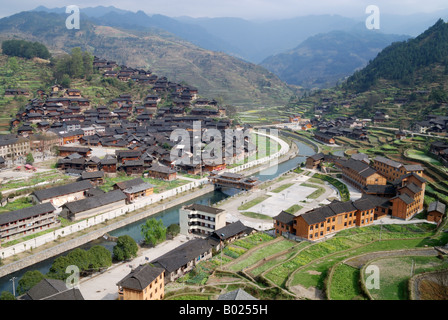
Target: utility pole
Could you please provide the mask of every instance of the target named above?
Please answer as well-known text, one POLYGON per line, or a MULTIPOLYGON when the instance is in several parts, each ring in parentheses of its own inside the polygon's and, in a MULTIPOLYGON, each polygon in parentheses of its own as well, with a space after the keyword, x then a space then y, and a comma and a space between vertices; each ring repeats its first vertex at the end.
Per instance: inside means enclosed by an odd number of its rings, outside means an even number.
POLYGON ((13 277, 9 280, 12 281, 13 285, 13 294, 15 298, 15 279, 18 279, 15 277, 13 277))

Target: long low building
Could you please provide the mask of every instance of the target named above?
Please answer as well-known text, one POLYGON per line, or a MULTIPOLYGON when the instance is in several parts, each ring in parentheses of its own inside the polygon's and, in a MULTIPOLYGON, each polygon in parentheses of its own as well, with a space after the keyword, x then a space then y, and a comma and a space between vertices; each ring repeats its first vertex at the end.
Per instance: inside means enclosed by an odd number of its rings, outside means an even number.
POLYGON ((193 239, 172 250, 149 263, 155 267, 162 268, 165 270, 165 282, 174 281, 190 271, 200 262, 211 258, 213 246, 208 239, 193 239))
POLYGON ((34 191, 31 195, 33 203, 44 203, 48 202, 52 203, 55 207, 59 208, 65 203, 79 200, 85 198, 85 192, 94 187, 88 180, 84 180, 82 181, 76 182, 51 188, 40 190, 34 191))
POLYGON ((75 221, 83 219, 112 210, 118 209, 126 204, 126 195, 120 190, 114 190, 109 192, 90 197, 80 200, 72 202, 65 203, 62 207, 61 215, 73 221, 75 221))
POLYGON ((0 214, 0 243, 13 240, 15 239, 51 228, 56 227, 60 225, 55 212, 56 208, 50 203, 45 203, 30 207, 0 214))

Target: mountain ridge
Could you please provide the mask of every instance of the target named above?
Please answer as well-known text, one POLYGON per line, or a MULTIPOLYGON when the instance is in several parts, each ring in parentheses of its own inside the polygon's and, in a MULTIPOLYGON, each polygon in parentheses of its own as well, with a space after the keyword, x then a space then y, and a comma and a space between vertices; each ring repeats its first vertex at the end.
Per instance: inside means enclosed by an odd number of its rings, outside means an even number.
POLYGON ((271 56, 262 61, 260 65, 278 75, 281 80, 293 85, 298 85, 308 89, 314 89, 334 86, 338 82, 351 75, 358 69, 362 68, 384 48, 393 42, 408 39, 410 36, 402 35, 390 35, 372 31, 365 30, 361 27, 347 31, 341 30, 336 30, 326 33, 321 33, 307 39, 293 49, 276 55, 271 56))
POLYGON ((267 105, 281 105, 288 101, 294 90, 280 80, 273 74, 261 67, 220 52, 207 51, 167 33, 163 36, 154 33, 99 26, 87 19, 82 18, 82 26, 80 30, 69 30, 65 28, 65 20, 67 15, 39 12, 23 12, 0 20, 0 38, 7 39, 13 37, 42 42, 53 52, 60 53, 68 52, 72 47, 79 47, 94 54, 132 67, 148 69, 161 76, 165 76, 177 82, 184 81, 196 87, 207 96, 221 98, 228 104, 260 106, 267 105))

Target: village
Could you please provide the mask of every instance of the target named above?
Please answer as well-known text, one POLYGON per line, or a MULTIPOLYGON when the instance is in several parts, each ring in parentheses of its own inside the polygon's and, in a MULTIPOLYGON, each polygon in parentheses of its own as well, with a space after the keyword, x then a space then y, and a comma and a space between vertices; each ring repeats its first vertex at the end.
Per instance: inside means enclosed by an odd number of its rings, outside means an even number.
MULTIPOLYGON (((106 272, 82 279, 80 286, 66 290, 63 281, 56 282, 58 289, 45 296, 38 293, 46 291, 51 281, 45 279, 24 295, 22 299, 61 299, 160 300, 180 294, 177 285, 208 263, 219 267, 220 272, 229 272, 244 253, 245 240, 259 239, 262 251, 265 243, 293 249, 308 244, 321 245, 359 226, 368 230, 384 224, 440 226, 446 211, 445 203, 440 201, 425 202, 425 192, 428 182, 423 176, 425 169, 421 164, 406 164, 381 156, 368 155, 358 151, 338 156, 332 152, 342 142, 368 143, 373 136, 368 125, 373 119, 340 118, 328 121, 321 118, 306 119, 299 115, 291 115, 288 123, 273 124, 289 135, 319 146, 316 153, 308 156, 301 166, 267 183, 262 183, 243 170, 286 155, 282 161, 296 157, 302 150, 290 150, 294 140, 269 136, 261 142, 274 141, 280 146, 265 158, 259 158, 261 129, 270 127, 234 124, 226 115, 226 109, 213 100, 201 98, 196 88, 170 82, 149 72, 116 65, 113 61, 95 58, 94 65, 106 78, 111 77, 124 81, 133 81, 149 88, 143 102, 123 93, 111 100, 109 105, 91 105, 88 97, 83 96, 81 90, 54 85, 49 92, 40 91, 11 122, 12 133, 0 137, 0 175, 6 188, 2 190, 4 209, 0 217, 0 231, 1 259, 6 262, 22 253, 48 247, 51 242, 117 219, 124 219, 135 212, 136 217, 146 217, 166 208, 216 189, 227 188, 241 190, 236 196, 213 206, 196 203, 182 206, 179 212, 180 235, 153 248, 141 248, 138 256, 127 264, 117 263, 106 272), (225 137, 228 129, 235 133, 244 132, 242 144, 222 140, 219 150, 225 158, 211 163, 203 161, 194 149, 197 136, 203 149, 207 144, 206 133, 214 130, 225 137), (171 139, 171 132, 181 129, 192 136, 187 150, 171 139), (43 178, 37 183, 25 181, 40 174, 43 178), (171 100, 173 105, 160 107, 162 99, 171 100), (173 158, 173 150, 181 151, 181 156, 173 158), (423 211, 426 217, 415 219, 423 211), (15 204, 23 207, 11 211, 15 204)), ((258 299, 252 282, 243 288, 229 292, 213 290, 205 295, 211 299, 258 299)), ((317 298, 314 294, 303 289, 287 287, 290 292, 280 296, 286 299, 317 298)), ((429 150, 442 161, 446 153, 446 143, 434 142, 429 150)), ((399 129, 392 134, 396 142, 409 139, 409 133, 399 129)), ((30 96, 28 91, 11 89, 5 94, 30 96)), ((272 280, 271 294, 283 286, 272 280)), ((373 120, 378 125, 384 118, 384 114, 377 114, 373 120)), ((214 286, 214 276, 206 275, 204 279, 212 279, 209 286, 214 286)))

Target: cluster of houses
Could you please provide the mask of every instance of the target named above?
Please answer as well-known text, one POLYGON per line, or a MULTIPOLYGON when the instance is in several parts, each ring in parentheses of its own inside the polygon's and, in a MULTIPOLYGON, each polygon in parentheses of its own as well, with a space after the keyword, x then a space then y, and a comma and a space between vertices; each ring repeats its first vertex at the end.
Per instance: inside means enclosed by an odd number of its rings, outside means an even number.
POLYGON ((446 166, 448 166, 448 142, 438 141, 437 142, 433 142, 430 147, 429 152, 434 156, 439 159, 440 162, 446 166))
POLYGON ((326 120, 319 118, 315 118, 311 120, 311 124, 316 130, 314 133, 314 138, 317 140, 326 144, 335 144, 335 137, 346 137, 351 139, 360 140, 368 140, 368 132, 365 125, 369 122, 368 119, 359 120, 359 119, 352 117, 339 117, 332 120, 326 120))
POLYGON ((425 120, 416 122, 413 127, 414 131, 420 133, 424 134, 431 133, 447 133, 448 131, 448 116, 432 115, 428 115, 425 120))
MULTIPOLYGON (((88 147, 108 147, 116 149, 128 149, 138 155, 123 161, 117 160, 116 165, 112 156, 99 163, 97 159, 88 158, 83 154, 61 154, 64 158, 57 163, 62 170, 92 171, 96 161, 98 169, 110 173, 122 171, 128 174, 140 174, 150 168, 160 168, 159 175, 164 179, 173 179, 174 175, 171 171, 176 166, 170 159, 170 148, 174 146, 169 136, 174 129, 184 129, 193 133, 193 123, 201 123, 201 136, 208 129, 218 130, 222 133, 231 126, 231 121, 226 116, 226 110, 215 101, 198 97, 198 90, 193 87, 171 82, 164 77, 158 77, 149 71, 122 66, 118 66, 115 62, 95 57, 93 64, 104 77, 116 77, 123 81, 137 81, 148 85, 148 93, 142 101, 136 101, 130 94, 122 94, 111 100, 108 106, 92 106, 89 99, 83 96, 79 89, 65 89, 55 84, 48 93, 38 89, 36 98, 30 99, 28 104, 21 110, 11 122, 11 126, 17 134, 0 137, 0 156, 6 161, 22 161, 26 154, 36 151, 49 151, 54 146, 64 147, 73 143, 88 147), (159 106, 163 97, 172 102, 172 105, 159 106), (171 169, 162 169, 166 166, 171 169)), ((188 165, 184 158, 184 166, 176 169, 195 174, 201 171, 221 170, 225 167, 221 164, 217 166, 188 165)), ((248 152, 250 147, 245 147, 248 152)))
MULTIPOLYGON (((206 147, 205 134, 210 130, 221 133, 221 137, 226 137, 226 129, 231 128, 231 121, 226 117, 224 108, 220 108, 214 100, 198 98, 196 89, 188 86, 172 83, 163 78, 154 77, 150 72, 120 66, 118 76, 122 81, 124 72, 133 80, 135 75, 150 78, 148 94, 143 102, 135 101, 130 94, 123 94, 112 100, 109 106, 91 107, 89 99, 83 97, 81 91, 76 89, 65 89, 58 85, 53 86, 47 95, 42 89, 37 92, 38 98, 31 99, 27 105, 12 122, 18 133, 0 136, 0 155, 3 166, 6 160, 24 160, 28 153, 54 149, 58 155, 56 166, 67 174, 78 177, 77 182, 36 191, 32 195, 34 207, 1 214, 0 242, 8 241, 43 230, 59 226, 59 215, 75 221, 120 208, 138 199, 152 194, 155 187, 141 179, 147 177, 169 181, 177 179, 177 172, 199 175, 205 172, 214 172, 225 169, 227 164, 251 152, 256 152, 255 146, 247 139, 242 153, 237 151, 234 138, 230 142, 234 154, 225 154, 230 144, 222 138, 222 155, 228 157, 205 163, 197 153, 193 140, 200 143, 201 148, 206 147), (178 142, 171 141, 171 133, 176 129, 183 129, 190 134, 191 143, 179 150, 179 157, 172 157, 172 151, 178 147, 178 142), (105 182, 105 177, 122 173, 135 179, 115 184, 112 191, 106 192, 97 187, 105 182), (161 92, 170 94, 174 105, 169 107, 159 107, 161 92), (106 155, 102 158, 92 155, 92 147, 105 147, 106 155)), ((117 68, 116 63, 95 58, 94 65, 104 76, 117 68)))
MULTIPOLYGON (((277 235, 288 233, 298 237, 314 241, 322 239, 341 230, 357 226, 364 226, 372 224, 376 220, 388 216, 399 219, 408 220, 423 210, 426 181, 423 177, 424 168, 420 165, 407 165, 379 156, 371 160, 365 155, 360 153, 353 155, 350 159, 319 153, 306 158, 306 167, 310 169, 317 169, 323 167, 325 162, 330 162, 340 169, 342 180, 363 193, 359 200, 343 202, 335 200, 328 205, 319 207, 297 216, 282 211, 274 220, 274 227, 277 235)), ((440 223, 445 212, 445 205, 437 201, 429 206, 427 220, 440 223)))

